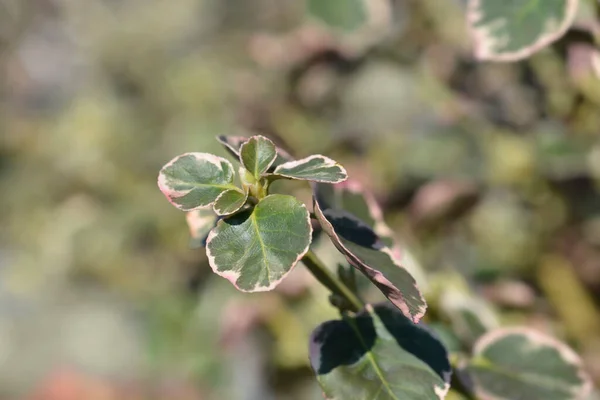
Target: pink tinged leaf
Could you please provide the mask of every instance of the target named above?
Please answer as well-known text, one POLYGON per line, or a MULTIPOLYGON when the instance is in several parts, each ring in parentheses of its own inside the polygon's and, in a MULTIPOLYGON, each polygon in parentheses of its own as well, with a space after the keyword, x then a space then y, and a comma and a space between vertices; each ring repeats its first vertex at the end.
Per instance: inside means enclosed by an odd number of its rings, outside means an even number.
POLYGON ((415 323, 419 321, 425 313, 427 305, 423 296, 417 287, 414 279, 409 272, 397 263, 397 259, 370 227, 347 212, 332 208, 330 200, 325 194, 327 190, 326 185, 314 184, 314 211, 321 226, 328 235, 337 249, 344 255, 348 262, 356 268, 374 283, 391 302, 415 323))
POLYGON ((186 153, 174 158, 161 169, 158 178, 158 186, 167 199, 176 207, 184 211, 191 211, 210 206, 223 191, 234 188, 233 182, 234 172, 233 167, 230 162, 222 158, 206 153, 186 153))

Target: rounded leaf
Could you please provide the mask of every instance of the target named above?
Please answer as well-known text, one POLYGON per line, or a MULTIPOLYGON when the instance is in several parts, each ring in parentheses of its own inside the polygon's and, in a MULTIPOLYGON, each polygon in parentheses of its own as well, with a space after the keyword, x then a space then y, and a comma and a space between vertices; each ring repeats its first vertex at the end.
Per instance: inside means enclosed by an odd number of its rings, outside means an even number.
POLYGON ((469 0, 468 7, 468 19, 475 46, 475 53, 477 58, 485 60, 502 61, 516 61, 527 57, 561 37, 571 25, 576 15, 579 0, 533 0, 511 1, 485 0, 469 0))
POLYGON ((493 331, 481 337, 474 347, 474 354, 466 369, 477 396, 483 400, 511 400, 516 399, 539 400, 583 400, 589 393, 592 384, 584 371, 580 360, 576 353, 564 344, 553 338, 530 329, 522 328, 506 328, 493 331))
POLYGON ((184 211, 190 211, 212 205, 219 195, 224 191, 235 188, 233 184, 234 172, 232 164, 223 158, 206 153, 187 153, 174 158, 161 169, 158 179, 158 186, 163 193, 174 206, 184 211))
POLYGON ((224 216, 232 214, 236 212, 242 208, 246 202, 249 193, 236 189, 231 189, 221 193, 213 205, 213 208, 216 214, 220 216, 224 216))
POLYGON ((277 156, 276 148, 272 141, 263 136, 255 136, 251 138, 240 147, 240 161, 244 166, 254 177, 257 180, 268 170, 275 160, 277 156))
POLYGON ((326 183, 339 183, 347 180, 347 172, 342 166, 335 161, 327 157, 320 155, 313 155, 300 160, 287 162, 278 166, 273 172, 272 178, 282 177, 290 179, 303 180, 326 183))
POLYGON ((347 317, 342 320, 325 322, 314 331, 310 339, 310 359, 312 367, 327 399, 342 400, 362 400, 366 399, 389 400, 410 400, 443 399, 448 391, 451 374, 451 368, 447 352, 441 342, 427 329, 419 324, 415 324, 394 308, 386 304, 368 306, 354 317, 347 317))
POLYGON ((219 222, 215 228, 211 231, 207 240, 207 253, 210 265, 214 272, 230 281, 240 290, 246 292, 256 292, 272 290, 285 277, 309 249, 312 231, 309 214, 305 205, 292 196, 273 194, 264 198, 252 209, 240 212, 219 222))
MULTIPOLYGON (((240 148, 249 138, 241 136, 217 136, 216 138, 235 159, 238 160, 240 159, 240 148)), ((272 172, 277 166, 289 161, 293 161, 293 157, 287 152, 278 146, 276 149, 277 156, 275 160, 269 168, 268 172, 272 172)))

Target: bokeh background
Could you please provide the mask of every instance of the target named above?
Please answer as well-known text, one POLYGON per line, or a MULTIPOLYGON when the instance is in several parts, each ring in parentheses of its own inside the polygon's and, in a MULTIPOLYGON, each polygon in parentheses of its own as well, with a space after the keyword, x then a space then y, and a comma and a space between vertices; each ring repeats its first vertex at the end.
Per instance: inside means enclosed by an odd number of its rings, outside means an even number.
MULTIPOLYGON (((184 214, 169 205, 156 186, 157 170, 172 157, 192 150, 226 155, 213 136, 262 133, 300 157, 319 152, 344 163, 353 178, 374 192, 391 227, 405 246, 405 258, 427 294, 434 319, 441 295, 448 286, 477 295, 476 300, 493 308, 500 323, 530 325, 564 339, 580 353, 597 383, 600 379, 600 82, 591 65, 593 11, 583 6, 574 28, 559 42, 524 62, 493 64, 474 61, 465 25, 462 0, 373 0, 369 25, 351 35, 328 31, 307 17, 299 0, 1 0, 0 9, 0 399, 54 400, 211 399, 240 400, 314 400, 322 398, 308 366, 307 337, 318 323, 337 316, 324 291, 300 266, 276 292, 243 296, 210 271, 203 249, 192 249, 184 214)), ((289 188, 308 201, 310 195, 302 185, 289 188)))

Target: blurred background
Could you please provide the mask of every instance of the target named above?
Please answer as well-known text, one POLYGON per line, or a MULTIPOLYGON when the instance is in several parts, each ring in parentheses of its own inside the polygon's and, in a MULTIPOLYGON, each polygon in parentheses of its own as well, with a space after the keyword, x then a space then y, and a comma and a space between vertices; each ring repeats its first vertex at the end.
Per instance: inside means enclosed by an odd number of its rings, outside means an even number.
MULTIPOLYGON (((0 399, 53 400, 211 399, 242 400, 317 400, 322 396, 308 366, 307 337, 319 323, 337 316, 322 288, 300 267, 273 293, 239 295, 228 282, 211 273, 203 249, 192 249, 184 214, 168 204, 155 183, 160 166, 181 152, 198 151, 226 155, 213 136, 262 133, 300 157, 319 152, 342 162, 354 178, 374 193, 403 248, 404 260, 418 278, 430 304, 430 323, 446 323, 438 310, 450 287, 468 294, 474 307, 485 303, 499 324, 530 325, 562 338, 582 355, 597 384, 600 380, 600 81, 592 66, 594 11, 583 5, 574 28, 556 44, 524 62, 491 64, 474 61, 465 25, 464 2, 456 0, 371 0, 368 24, 352 32, 330 31, 307 17, 301 0, 0 0, 0 399)), ((309 202, 308 187, 293 184, 289 189, 309 202)))

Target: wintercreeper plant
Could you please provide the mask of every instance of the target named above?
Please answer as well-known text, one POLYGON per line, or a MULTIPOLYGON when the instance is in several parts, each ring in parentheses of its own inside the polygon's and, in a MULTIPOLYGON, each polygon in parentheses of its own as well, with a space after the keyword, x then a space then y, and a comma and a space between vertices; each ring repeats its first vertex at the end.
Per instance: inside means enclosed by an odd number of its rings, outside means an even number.
POLYGON ((411 274, 398 263, 398 248, 376 202, 355 183, 348 181, 346 170, 334 160, 319 154, 296 160, 264 136, 249 137, 221 137, 217 138, 241 165, 238 170, 239 186, 234 185, 235 169, 229 160, 207 153, 187 153, 174 158, 161 169, 158 180, 159 188, 174 206, 187 212, 188 223, 199 246, 205 246, 211 269, 243 292, 260 292, 274 289, 300 260, 331 293, 332 304, 340 310, 341 320, 323 322, 310 337, 310 363, 327 399, 345 400, 386 399, 419 400, 444 398, 449 391, 453 369, 461 379, 454 389, 466 398, 548 400, 583 399, 591 388, 577 355, 565 345, 540 333, 524 329, 498 329, 486 332, 477 314, 466 308, 455 314, 468 323, 457 334, 457 338, 465 331, 482 333, 471 350, 457 352, 450 357, 442 341, 420 322, 428 307, 411 274), (347 262, 334 273, 310 250, 313 237, 311 218, 315 220, 347 262), (312 212, 294 196, 270 193, 271 183, 281 179, 311 181, 313 196, 312 212), (353 270, 360 271, 390 302, 377 304, 364 304, 353 282, 353 270))

